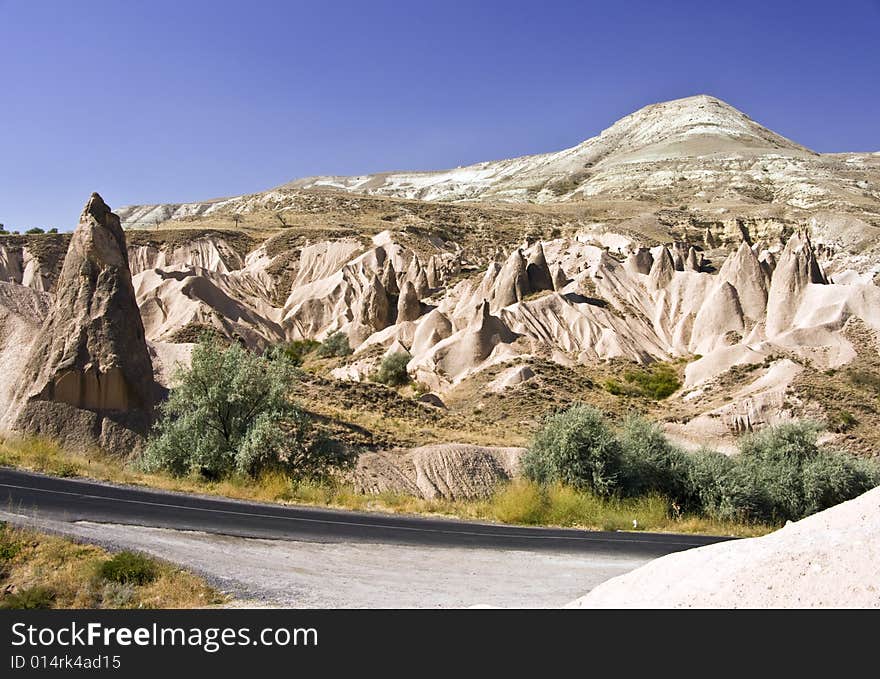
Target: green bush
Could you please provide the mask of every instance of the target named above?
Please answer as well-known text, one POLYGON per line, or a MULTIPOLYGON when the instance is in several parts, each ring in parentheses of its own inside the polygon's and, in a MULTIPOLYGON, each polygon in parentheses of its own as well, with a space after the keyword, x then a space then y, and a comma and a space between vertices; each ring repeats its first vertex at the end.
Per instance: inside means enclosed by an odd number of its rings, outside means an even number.
POLYGON ((372 377, 373 381, 390 386, 400 386, 408 384, 411 380, 407 370, 407 366, 411 358, 410 354, 405 352, 400 352, 387 355, 383 358, 377 371, 372 377))
POLYGON ((120 584, 141 585, 148 584, 154 581, 158 575, 158 569, 156 563, 148 557, 139 553, 128 551, 118 553, 100 565, 98 571, 99 576, 111 582, 120 584))
POLYGON ((610 379, 605 382, 605 389, 615 395, 622 395, 649 398, 655 400, 665 399, 679 389, 681 385, 678 374, 674 368, 667 364, 656 364, 650 368, 637 370, 627 370, 623 375, 623 382, 615 379, 610 379))
POLYGON ((20 589, 14 593, 6 594, 0 598, 0 609, 4 610, 19 609, 46 609, 51 608, 55 598, 55 592, 50 588, 40 585, 20 589))
POLYGON ((736 459, 736 473, 731 477, 732 487, 729 491, 731 505, 741 504, 740 509, 754 519, 775 522, 798 519, 857 496, 875 486, 879 480, 875 464, 821 448, 818 443, 819 426, 810 422, 792 422, 771 427, 741 438, 740 453, 736 459))
POLYGON ((45 232, 42 228, 38 227, 32 227, 34 228, 27 229, 25 232, 26 235, 33 235, 44 234, 45 232))
POLYGON ((345 460, 314 428, 310 419, 289 397, 294 381, 294 368, 287 360, 271 360, 257 356, 236 344, 224 346, 204 340, 194 348, 190 368, 178 370, 168 400, 160 406, 160 418, 142 459, 142 466, 147 470, 166 470, 175 475, 197 473, 208 479, 216 479, 238 473, 255 477, 268 470, 280 470, 294 477, 320 476, 345 460))
POLYGON ((317 349, 317 355, 322 358, 343 357, 351 354, 352 350, 349 343, 348 337, 343 332, 337 332, 327 337, 317 349))
POLYGON ((57 227, 53 227, 48 230, 47 233, 52 234, 56 234, 58 233, 58 229, 57 227))
POLYGON ((21 543, 17 538, 12 528, 5 522, 0 522, 0 571, 2 571, 6 563, 15 558, 21 550, 21 543))
POLYGON ((522 458, 523 473, 528 479, 541 483, 559 482, 580 489, 588 489, 600 495, 610 495, 617 490, 622 470, 623 460, 622 447, 600 411, 590 406, 577 404, 561 412, 552 415, 546 419, 542 428, 536 433, 528 450, 522 458))
POLYGON ((315 352, 318 348, 322 346, 319 342, 309 339, 303 340, 295 340, 275 349, 272 355, 275 358, 282 357, 288 360, 292 364, 296 366, 301 366, 308 354, 315 352))
POLYGON ((665 496, 680 511, 698 513, 723 521, 777 523, 796 520, 853 498, 880 484, 880 468, 875 463, 823 448, 818 443, 818 426, 809 422, 795 422, 770 427, 741 439, 739 455, 729 456, 705 449, 689 454, 669 441, 658 426, 636 417, 628 418, 618 432, 611 429, 600 412, 588 406, 576 405, 547 419, 522 459, 523 474, 529 479, 544 484, 560 483, 581 490, 589 490, 603 496, 634 497, 665 496))
POLYGON ((691 463, 690 455, 671 442, 657 425, 642 418, 633 416, 625 421, 619 435, 623 453, 623 465, 621 485, 627 495, 646 495, 652 493, 659 493, 675 501, 681 506, 691 503, 691 489, 689 472, 691 463))

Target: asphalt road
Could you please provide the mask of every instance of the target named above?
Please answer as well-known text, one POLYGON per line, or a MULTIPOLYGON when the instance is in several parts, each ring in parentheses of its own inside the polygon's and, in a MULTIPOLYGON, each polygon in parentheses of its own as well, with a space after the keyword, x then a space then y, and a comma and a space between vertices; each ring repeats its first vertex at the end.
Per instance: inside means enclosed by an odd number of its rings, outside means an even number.
POLYGON ((277 539, 322 543, 367 543, 484 549, 562 552, 655 557, 728 539, 719 537, 639 532, 599 532, 563 529, 517 527, 433 518, 358 512, 248 502, 47 476, 0 467, 0 508, 17 514, 63 522, 82 521, 176 529, 242 537, 277 539))

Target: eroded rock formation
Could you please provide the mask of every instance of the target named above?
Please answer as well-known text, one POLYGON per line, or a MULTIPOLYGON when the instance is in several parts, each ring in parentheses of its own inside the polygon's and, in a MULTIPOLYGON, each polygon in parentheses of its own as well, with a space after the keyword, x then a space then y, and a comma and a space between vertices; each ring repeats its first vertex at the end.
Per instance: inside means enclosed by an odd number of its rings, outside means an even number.
POLYGON ((4 427, 25 433, 51 436, 72 447, 85 448, 97 446, 118 453, 128 453, 139 447, 150 423, 156 394, 152 366, 130 273, 125 238, 117 217, 97 194, 93 194, 85 208, 71 240, 58 283, 55 297, 25 361, 4 419, 4 427))

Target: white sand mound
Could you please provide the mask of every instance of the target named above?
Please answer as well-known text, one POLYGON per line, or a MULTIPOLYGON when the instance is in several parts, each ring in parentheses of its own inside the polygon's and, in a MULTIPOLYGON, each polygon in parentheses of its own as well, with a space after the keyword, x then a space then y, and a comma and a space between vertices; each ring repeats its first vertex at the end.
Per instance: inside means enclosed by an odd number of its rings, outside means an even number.
POLYGON ((833 608, 841 607, 880 608, 880 491, 879 487, 852 500, 787 526, 767 536, 722 543, 665 556, 627 574, 605 582, 568 606, 580 608, 833 608))

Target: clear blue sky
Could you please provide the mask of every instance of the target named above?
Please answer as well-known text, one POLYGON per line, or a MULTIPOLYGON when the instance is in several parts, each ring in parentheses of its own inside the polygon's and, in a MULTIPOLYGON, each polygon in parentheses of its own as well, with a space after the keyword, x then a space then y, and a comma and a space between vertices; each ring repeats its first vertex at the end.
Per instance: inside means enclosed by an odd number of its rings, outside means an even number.
POLYGON ((567 147, 595 134, 620 117, 648 103, 701 93, 718 96, 780 133, 819 151, 880 150, 880 2, 876 0, 726 2, 457 1, 194 1, 0 0, 0 221, 9 227, 52 226, 71 228, 90 191, 98 190, 113 207, 131 203, 184 201, 263 190, 297 177, 318 174, 353 174, 392 169, 432 169, 567 147))

